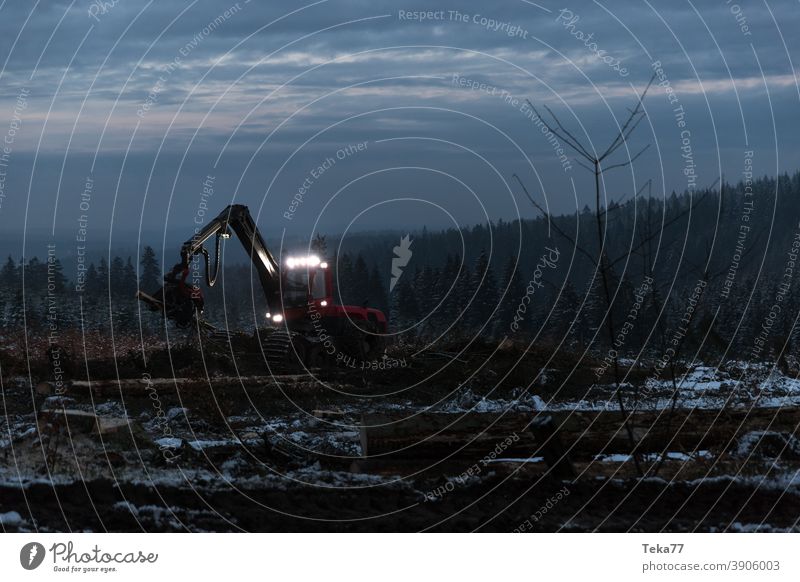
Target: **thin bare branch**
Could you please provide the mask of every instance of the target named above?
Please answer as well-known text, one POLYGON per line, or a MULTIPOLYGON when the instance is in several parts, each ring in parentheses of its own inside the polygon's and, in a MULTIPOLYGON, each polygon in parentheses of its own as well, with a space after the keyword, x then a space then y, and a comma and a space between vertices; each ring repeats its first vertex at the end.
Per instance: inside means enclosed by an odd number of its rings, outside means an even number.
POLYGON ((569 137, 580 149, 587 160, 594 161, 595 155, 591 154, 586 147, 582 145, 580 141, 571 134, 562 124, 558 118, 547 105, 543 105, 546 110, 556 123, 561 131, 569 137))
MULTIPOLYGON (((602 214, 607 214, 612 211, 620 209, 626 206, 622 203, 624 203, 627 197, 627 194, 618 201, 615 206, 606 208, 602 212, 602 214)), ((633 199, 637 199, 644 189, 652 181, 649 178, 643 185, 634 195, 633 199)))
POLYGON ((583 162, 576 158, 572 159, 579 165, 590 172, 590 173, 594 174, 594 169, 583 162))
POLYGON ((655 73, 653 74, 641 95, 639 96, 637 104, 620 130, 615 138, 611 143, 604 154, 598 158, 601 160, 608 156, 612 151, 616 149, 619 142, 624 139, 627 132, 627 129, 640 112, 643 106, 643 102, 656 77, 655 73))
POLYGON ((622 138, 617 144, 608 150, 601 160, 606 158, 613 154, 620 148, 627 143, 628 138, 638 126, 642 120, 646 117, 643 112, 638 114, 636 120, 627 130, 625 134, 621 134, 622 138))
POLYGON ((630 159, 624 162, 612 165, 608 167, 601 170, 601 173, 605 173, 605 172, 613 169, 627 166, 632 164, 649 148, 651 144, 648 144, 634 156, 630 159))
MULTIPOLYGON (((568 132, 566 132, 567 137, 561 134, 558 129, 553 128, 540 113, 529 99, 525 99, 529 106, 550 132, 566 143, 569 147, 582 156, 587 159, 592 159, 591 157, 582 145, 568 132)), ((550 115, 555 119, 556 123, 559 127, 562 127, 558 120, 549 108, 546 105, 545 108, 550 115)))
POLYGON ((529 193, 523 182, 515 172, 512 176, 516 179, 522 188, 526 196, 535 208, 541 212, 543 216, 554 229, 559 234, 570 242, 574 248, 586 257, 593 265, 597 265, 595 258, 583 248, 577 245, 577 244, 573 238, 562 230, 555 222, 551 216, 529 193))
POLYGON ((625 258, 628 253, 633 252, 644 246, 648 242, 658 236, 670 226, 679 220, 702 203, 705 198, 709 194, 710 190, 706 190, 700 198, 694 204, 665 223, 651 235, 641 240, 638 245, 628 250, 626 253, 615 259, 608 266, 612 267, 625 258))

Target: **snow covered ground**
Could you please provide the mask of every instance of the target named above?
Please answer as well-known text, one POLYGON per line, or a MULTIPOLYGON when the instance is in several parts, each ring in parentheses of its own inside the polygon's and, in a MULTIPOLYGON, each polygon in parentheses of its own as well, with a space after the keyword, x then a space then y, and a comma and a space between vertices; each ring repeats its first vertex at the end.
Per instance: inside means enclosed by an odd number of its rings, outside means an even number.
MULTIPOLYGON (((0 487, 29 489, 102 481, 155 490, 182 490, 218 494, 233 491, 248 496, 266 491, 290 493, 301 487, 312 487, 318 490, 393 491, 400 495, 420 495, 417 483, 388 475, 352 471, 349 463, 360 458, 359 421, 363 412, 535 413, 543 411, 619 409, 613 384, 591 385, 581 397, 566 398, 546 396, 539 384, 529 387, 520 386, 496 396, 494 391, 479 393, 467 384, 431 405, 408 400, 370 400, 321 405, 322 410, 287 410, 266 416, 247 404, 215 419, 199 411, 189 399, 165 408, 159 417, 148 398, 138 407, 115 400, 93 401, 85 396, 59 400, 68 407, 110 417, 130 419, 139 432, 133 435, 109 435, 102 440, 88 433, 75 434, 63 441, 40 437, 33 411, 23 410, 8 416, 0 434, 0 487), (137 447, 131 447, 131 438, 137 439, 137 447)), ((677 382, 676 406, 706 408, 800 406, 800 380, 786 376, 767 365, 754 366, 732 361, 721 368, 705 365, 692 366, 677 382)), ((127 501, 114 505, 116 514, 131 515, 161 531, 181 531, 186 520, 199 526, 222 518, 201 509, 127 501)), ((776 464, 769 476, 715 473, 701 480, 708 483, 733 481, 760 489, 800 493, 800 478, 793 466, 776 464)), ((666 409, 673 405, 673 382, 663 378, 638 385, 629 382, 620 387, 627 406, 651 409, 666 409)), ((716 464, 715 454, 702 450, 691 455, 675 451, 667 455, 668 462, 716 464)), ((29 527, 16 508, 0 506, 0 524, 22 530, 29 527)), ((761 442, 759 434, 739 441, 738 457, 747 458, 761 442)), ((541 458, 500 458, 492 466, 513 463, 533 469, 542 464, 541 458)), ((597 456, 592 462, 600 465, 631 464, 629 455, 597 456)), ((785 450, 800 456, 800 447, 791 442, 785 450)), ((762 526, 744 522, 736 526, 744 531, 762 526)), ((236 528, 236 518, 223 516, 236 528)), ((59 404, 53 400, 45 400, 44 406, 59 404)))

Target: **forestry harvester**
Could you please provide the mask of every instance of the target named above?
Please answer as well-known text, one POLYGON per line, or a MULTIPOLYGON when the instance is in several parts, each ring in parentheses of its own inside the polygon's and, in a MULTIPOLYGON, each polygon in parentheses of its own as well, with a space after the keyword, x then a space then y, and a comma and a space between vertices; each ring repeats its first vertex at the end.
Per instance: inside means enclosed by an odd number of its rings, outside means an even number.
POLYGON ((162 311, 166 317, 180 327, 197 325, 211 335, 224 334, 231 340, 233 335, 221 332, 202 319, 204 303, 203 294, 199 287, 187 281, 192 261, 200 255, 205 263, 205 281, 208 287, 214 286, 219 273, 222 240, 236 234, 253 263, 266 299, 268 310, 264 315, 264 325, 258 327, 254 335, 237 334, 237 344, 257 342, 269 364, 278 368, 300 364, 306 367, 318 367, 345 356, 366 361, 382 357, 384 350, 383 338, 387 330, 387 319, 380 310, 363 306, 337 305, 334 300, 335 276, 329 261, 314 254, 287 258, 281 266, 268 248, 247 207, 243 205, 231 205, 182 245, 180 260, 164 278, 163 287, 151 294, 139 291, 138 298, 155 310, 162 311), (210 267, 209 251, 203 245, 215 237, 213 276, 210 267))

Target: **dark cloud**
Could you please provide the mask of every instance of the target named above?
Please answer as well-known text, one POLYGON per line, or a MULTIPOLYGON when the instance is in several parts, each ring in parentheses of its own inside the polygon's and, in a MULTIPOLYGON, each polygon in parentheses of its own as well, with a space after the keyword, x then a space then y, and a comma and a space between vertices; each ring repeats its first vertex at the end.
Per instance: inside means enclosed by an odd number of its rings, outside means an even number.
MULTIPOLYGON (((53 222, 67 230, 80 213, 75 200, 88 173, 94 175, 102 193, 92 211, 98 228, 118 221, 118 229, 138 229, 139 215, 148 227, 191 225, 198 186, 208 173, 218 175, 221 205, 235 198, 263 208, 263 220, 274 228, 309 226, 336 190, 345 189, 322 215, 327 229, 343 228, 363 206, 408 194, 437 201, 461 222, 484 221, 484 208, 492 218, 513 217, 516 211, 506 183, 516 171, 546 196, 556 211, 575 208, 572 179, 582 206, 587 177, 578 166, 566 173, 553 148, 519 105, 525 97, 550 105, 576 133, 602 147, 659 60, 685 112, 701 184, 711 184, 722 170, 731 181, 740 176, 744 149, 755 149, 759 174, 795 169, 800 146, 791 122, 797 118, 798 92, 792 62, 799 60, 796 37, 800 16, 792 0, 698 3, 665 1, 573 3, 506 1, 491 5, 473 0, 454 3, 328 1, 301 5, 290 1, 78 2, 3 3, 0 13, 0 62, 5 62, 0 89, 1 134, 8 128, 20 90, 30 91, 14 143, 0 218, 4 228, 18 227, 26 217, 31 228, 45 228, 53 222), (368 152, 349 157, 316 181, 297 221, 281 220, 283 210, 314 165, 347 144, 369 141, 368 152), (434 18, 422 22, 406 16, 416 11, 435 11, 434 18), (598 57, 597 51, 628 71, 624 77, 598 57), (476 193, 476 203, 464 202, 470 189, 476 193)), ((674 109, 662 87, 653 87, 646 103, 650 117, 631 141, 631 151, 650 142, 653 146, 631 171, 608 176, 608 197, 629 196, 644 179, 652 178, 668 192, 686 187, 674 109)), ((409 205, 381 218, 396 226, 420 224, 419 208, 409 205)), ((445 224, 449 218, 430 215, 431 224, 445 224)))

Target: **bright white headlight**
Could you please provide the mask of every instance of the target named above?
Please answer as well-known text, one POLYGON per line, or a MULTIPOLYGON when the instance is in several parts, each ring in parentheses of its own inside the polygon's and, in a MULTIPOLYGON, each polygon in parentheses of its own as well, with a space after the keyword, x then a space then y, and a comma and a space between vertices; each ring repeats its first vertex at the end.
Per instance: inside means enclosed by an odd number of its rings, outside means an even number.
POLYGON ((272 321, 276 323, 281 323, 279 322, 283 321, 283 317, 281 314, 277 314, 273 316, 272 317, 272 321))
MULTIPOLYGON (((305 266, 310 267, 315 267, 320 265, 320 258, 316 255, 308 255, 310 256, 297 257, 293 257, 287 258, 286 263, 287 267, 291 269, 297 267, 301 267, 305 266)), ((324 266, 327 266, 326 262, 324 266)))

